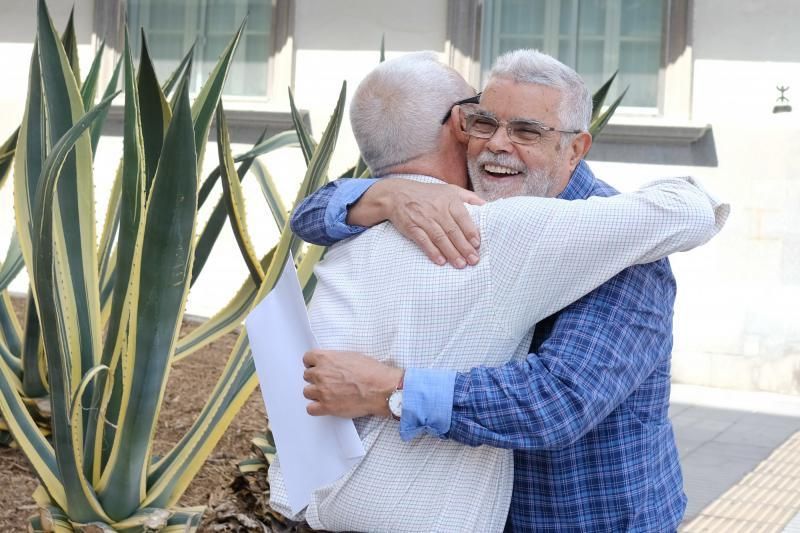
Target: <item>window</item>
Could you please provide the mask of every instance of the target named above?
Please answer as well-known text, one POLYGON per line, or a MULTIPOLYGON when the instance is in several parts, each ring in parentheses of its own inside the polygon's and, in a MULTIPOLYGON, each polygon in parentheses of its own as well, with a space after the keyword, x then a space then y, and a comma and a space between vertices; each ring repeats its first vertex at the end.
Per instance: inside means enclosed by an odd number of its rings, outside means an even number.
POLYGON ((611 97, 618 95, 626 86, 630 86, 622 105, 627 107, 658 108, 660 100, 660 71, 662 67, 665 0, 486 0, 484 11, 481 62, 484 77, 497 56, 509 50, 520 48, 537 48, 571 66, 581 74, 591 91, 596 90, 618 69, 618 81, 612 86, 611 97))
POLYGON ((273 10, 271 0, 128 0, 127 4, 133 52, 138 54, 141 47, 140 27, 144 28, 147 35, 149 49, 159 78, 163 80, 174 69, 193 43, 197 40, 190 90, 197 94, 215 65, 220 55, 246 15, 248 19, 245 31, 234 59, 224 91, 226 95, 235 96, 266 97, 268 92, 269 60, 273 52, 273 41, 271 37, 273 10))

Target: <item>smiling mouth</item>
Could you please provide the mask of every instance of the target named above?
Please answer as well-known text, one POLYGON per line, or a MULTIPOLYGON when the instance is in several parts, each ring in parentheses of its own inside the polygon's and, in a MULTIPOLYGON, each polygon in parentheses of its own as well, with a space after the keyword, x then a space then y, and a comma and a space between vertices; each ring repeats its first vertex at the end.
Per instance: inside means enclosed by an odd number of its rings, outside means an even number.
POLYGON ((515 176, 521 174, 518 170, 508 167, 500 165, 494 164, 484 164, 483 167, 483 171, 493 177, 499 178, 510 177, 515 176))

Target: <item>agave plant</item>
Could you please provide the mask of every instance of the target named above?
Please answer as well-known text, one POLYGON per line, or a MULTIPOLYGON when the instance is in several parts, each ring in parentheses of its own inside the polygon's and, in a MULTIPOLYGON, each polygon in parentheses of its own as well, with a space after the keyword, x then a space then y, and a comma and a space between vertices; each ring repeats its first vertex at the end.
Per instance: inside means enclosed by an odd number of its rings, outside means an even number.
MULTIPOLYGON (((45 365, 38 320, 32 293, 29 292, 27 304, 28 314, 23 327, 18 322, 12 308, 8 287, 24 266, 23 257, 16 231, 11 236, 9 248, 0 269, 0 357, 14 369, 22 384, 21 392, 30 411, 44 432, 49 429, 49 403, 47 399, 47 386, 45 372, 45 365)), ((98 82, 99 66, 105 46, 102 42, 87 75, 80 87, 81 99, 87 111, 94 100, 98 82)), ((0 148, 0 188, 4 184, 13 164, 19 132, 18 127, 0 148)), ((73 12, 71 13, 62 38, 62 42, 69 64, 78 80, 79 71, 73 12)), ((101 111, 91 129, 92 154, 96 148, 106 113, 101 111)), ((105 90, 104 99, 113 94, 118 81, 120 64, 118 63, 105 90)), ((7 430, 7 425, 0 416, 0 444, 9 444, 12 440, 7 430)))
MULTIPOLYGON (((232 156, 220 94, 243 28, 234 36, 194 103, 190 104, 187 81, 191 67, 191 53, 162 90, 144 47, 137 76, 126 36, 122 62, 125 95, 123 153, 99 246, 95 234, 92 167, 94 134, 115 93, 87 111, 69 52, 71 45, 58 39, 44 1, 40 0, 25 113, 13 154, 16 237, 10 248, 19 248, 31 282, 31 299, 45 362, 38 367, 48 391, 52 434, 50 440, 27 408, 20 367, 13 356, 0 358, 0 412, 14 440, 29 460, 41 483, 33 495, 41 511, 29 523, 34 531, 86 529, 128 531, 196 528, 203 509, 180 509, 177 502, 257 383, 245 333, 241 333, 215 388, 191 428, 164 457, 152 456, 153 439, 171 363, 239 325, 246 312, 273 287, 291 251, 300 252, 300 243, 285 224, 286 213, 268 178, 261 181, 277 222, 283 220, 281 237, 275 248, 259 259, 249 242, 240 183, 257 154, 297 139, 309 165, 297 195, 300 200, 324 181, 342 117, 345 87, 318 147, 292 108, 298 134, 265 141, 238 157, 232 156), (215 241, 227 212, 250 273, 231 303, 185 339, 177 338, 187 296, 215 241), (217 117, 219 168, 200 185, 199 167, 214 113, 217 117), (206 227, 196 236, 197 211, 219 179, 225 192, 206 227)), ((324 250, 315 247, 296 254, 301 282, 308 286, 313 266, 324 250)), ((6 148, 0 165, 11 158, 6 148)))
POLYGON ((609 105, 607 109, 603 110, 603 106, 608 94, 610 88, 618 73, 615 72, 592 96, 592 112, 590 122, 589 132, 596 138, 605 127, 610 119, 613 115, 628 91, 628 87, 626 87, 616 100, 609 105))

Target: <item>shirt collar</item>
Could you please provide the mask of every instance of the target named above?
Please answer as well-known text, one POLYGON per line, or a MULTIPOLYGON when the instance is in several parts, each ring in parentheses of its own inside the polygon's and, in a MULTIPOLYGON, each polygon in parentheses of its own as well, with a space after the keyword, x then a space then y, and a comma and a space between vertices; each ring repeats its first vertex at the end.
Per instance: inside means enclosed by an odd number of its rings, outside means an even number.
POLYGON ((398 178, 425 183, 440 184, 447 184, 444 181, 434 177, 425 175, 409 174, 389 174, 381 177, 388 178, 398 178))
POLYGON ((596 179, 585 161, 582 159, 573 172, 567 185, 563 191, 556 198, 567 200, 585 199, 591 196, 594 188, 596 179))

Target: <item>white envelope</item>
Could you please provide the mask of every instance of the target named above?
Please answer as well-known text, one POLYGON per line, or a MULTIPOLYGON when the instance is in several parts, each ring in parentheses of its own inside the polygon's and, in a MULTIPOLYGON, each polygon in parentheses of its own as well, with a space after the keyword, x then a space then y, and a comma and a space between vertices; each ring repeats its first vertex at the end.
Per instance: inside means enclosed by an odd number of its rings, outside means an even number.
POLYGON ((250 313, 245 323, 262 393, 279 456, 290 507, 295 515, 307 506, 314 490, 339 478, 355 464, 365 452, 352 420, 329 416, 313 417, 307 414, 306 407, 309 402, 301 392, 307 384, 303 379, 304 366, 302 361, 303 353, 318 346, 312 330, 291 254, 276 286, 250 313))

